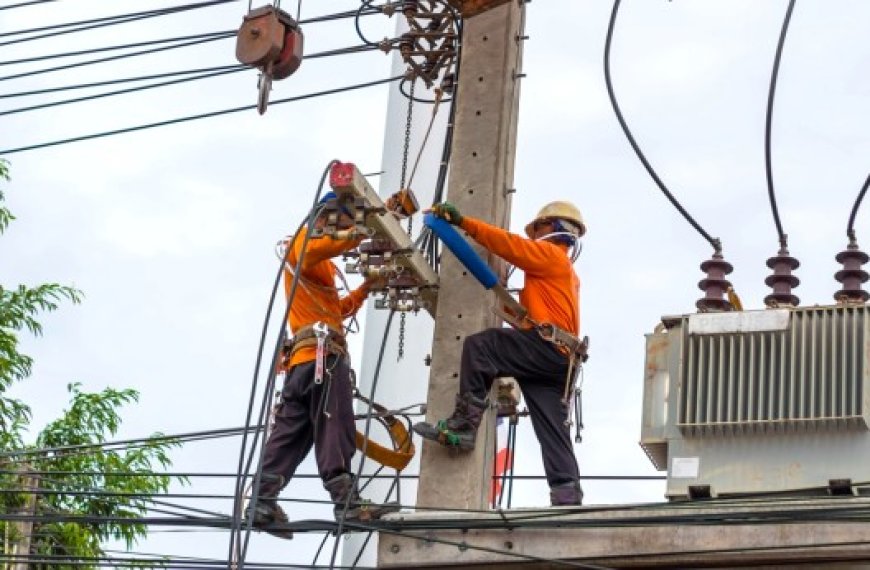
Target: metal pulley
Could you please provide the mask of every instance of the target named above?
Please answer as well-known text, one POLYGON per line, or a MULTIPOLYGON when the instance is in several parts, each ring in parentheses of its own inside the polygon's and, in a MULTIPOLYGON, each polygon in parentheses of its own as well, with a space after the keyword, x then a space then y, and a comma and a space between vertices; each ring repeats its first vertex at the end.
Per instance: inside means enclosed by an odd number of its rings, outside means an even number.
POLYGON ((245 16, 237 35, 236 56, 239 62, 260 69, 261 73, 258 84, 258 113, 263 114, 267 108, 269 94, 273 80, 281 80, 287 78, 299 68, 303 57, 303 34, 297 22, 288 14, 275 6, 267 5, 252 10, 245 16))

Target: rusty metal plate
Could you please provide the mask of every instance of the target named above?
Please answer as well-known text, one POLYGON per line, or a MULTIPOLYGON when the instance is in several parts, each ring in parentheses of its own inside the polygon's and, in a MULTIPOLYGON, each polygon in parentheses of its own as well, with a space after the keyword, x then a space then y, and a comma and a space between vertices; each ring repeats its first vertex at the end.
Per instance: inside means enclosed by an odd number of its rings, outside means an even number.
POLYGON ((471 17, 508 2, 510 0, 447 0, 449 4, 458 9, 463 17, 471 17))

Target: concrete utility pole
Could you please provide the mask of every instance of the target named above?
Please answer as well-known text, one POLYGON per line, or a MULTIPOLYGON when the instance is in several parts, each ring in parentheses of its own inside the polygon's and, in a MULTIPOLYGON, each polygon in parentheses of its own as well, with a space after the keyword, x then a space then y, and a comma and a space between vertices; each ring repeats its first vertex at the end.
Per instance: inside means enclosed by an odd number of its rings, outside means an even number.
MULTIPOLYGON (((514 168, 524 13, 523 0, 512 0, 465 19, 450 174, 447 197, 464 214, 504 227, 508 225, 514 168)), ((465 337, 486 328, 500 325, 492 311, 493 299, 449 252, 441 258, 439 299, 435 324, 427 402, 427 421, 434 422, 451 414, 457 392, 461 351, 465 337)), ((487 508, 491 483, 493 415, 488 413, 479 431, 477 445, 473 452, 456 456, 436 444, 428 442, 423 445, 417 501, 417 506, 480 509, 487 508)))

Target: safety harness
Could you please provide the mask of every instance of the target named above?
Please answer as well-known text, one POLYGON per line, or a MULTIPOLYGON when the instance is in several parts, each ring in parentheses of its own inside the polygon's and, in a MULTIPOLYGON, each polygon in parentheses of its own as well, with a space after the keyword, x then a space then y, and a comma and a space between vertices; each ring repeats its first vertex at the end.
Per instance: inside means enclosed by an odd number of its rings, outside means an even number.
MULTIPOLYGON (((373 461, 400 471, 408 465, 415 453, 415 448, 406 426, 384 406, 370 400, 364 396, 355 388, 354 397, 369 406, 374 414, 386 426, 392 442, 393 450, 378 443, 357 431, 355 437, 356 448, 373 461)), ((322 322, 317 322, 299 328, 293 337, 284 341, 282 357, 282 369, 286 370, 294 354, 303 348, 316 347, 315 373, 314 382, 318 384, 323 383, 326 357, 331 354, 343 356, 347 354, 347 344, 344 334, 322 322)))
POLYGON ((574 409, 575 421, 577 426, 576 439, 578 443, 581 439, 582 421, 581 388, 576 385, 584 362, 588 361, 588 350, 589 342, 588 337, 579 338, 551 323, 545 322, 540 323, 530 318, 526 309, 511 297, 511 301, 508 305, 510 312, 497 308, 493 309, 496 314, 513 327, 519 330, 526 330, 531 326, 542 339, 553 344, 561 352, 567 356, 569 360, 562 400, 567 410, 566 425, 570 430, 572 405, 574 409))

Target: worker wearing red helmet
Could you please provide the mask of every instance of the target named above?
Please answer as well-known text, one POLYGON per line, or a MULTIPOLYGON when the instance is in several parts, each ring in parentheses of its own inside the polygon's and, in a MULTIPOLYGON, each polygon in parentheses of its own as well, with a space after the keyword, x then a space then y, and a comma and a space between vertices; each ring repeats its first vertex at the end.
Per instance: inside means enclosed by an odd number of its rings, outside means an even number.
POLYGON ((461 359, 459 391, 452 416, 435 424, 419 423, 413 426, 414 431, 427 439, 468 450, 473 448, 477 430, 487 406, 486 398, 496 377, 512 377, 516 379, 528 404, 532 424, 542 449, 543 461, 553 505, 579 505, 582 500, 578 466, 570 436, 569 409, 565 395, 566 377, 570 377, 575 362, 568 350, 545 339, 539 332, 541 322, 576 337, 580 329, 579 295, 580 281, 573 267, 586 226, 579 210, 569 202, 559 201, 547 204, 525 228, 526 238, 467 216, 462 216, 454 205, 445 202, 431 208, 434 214, 461 228, 486 249, 522 270, 526 276, 518 301, 528 310, 527 319, 514 328, 490 328, 465 338, 461 359))

